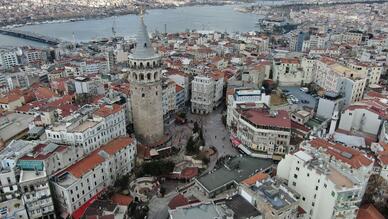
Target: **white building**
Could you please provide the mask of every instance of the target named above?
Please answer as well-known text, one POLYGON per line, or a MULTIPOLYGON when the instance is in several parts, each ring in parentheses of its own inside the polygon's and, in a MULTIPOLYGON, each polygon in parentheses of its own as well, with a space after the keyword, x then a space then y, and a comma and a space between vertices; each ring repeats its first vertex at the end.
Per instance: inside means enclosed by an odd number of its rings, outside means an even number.
POLYGON ((49 187, 48 176, 44 169, 40 170, 23 170, 22 168, 20 175, 19 186, 22 192, 22 198, 24 206, 25 206, 30 219, 47 218, 54 219, 55 217, 54 204, 52 199, 51 192, 49 187))
POLYGON ((76 77, 74 82, 75 86, 76 93, 79 94, 99 95, 101 95, 105 94, 105 90, 101 80, 93 78, 81 77, 76 77))
POLYGON ((84 149, 84 153, 88 154, 102 145, 117 137, 126 135, 125 112, 121 106, 115 104, 111 106, 105 105, 96 110, 95 106, 86 105, 77 112, 65 118, 57 124, 54 125, 46 129, 46 135, 49 140, 55 143, 79 146, 84 149))
POLYGON ((212 78, 211 78, 204 76, 196 76, 192 82, 191 108, 192 113, 207 114, 213 111, 214 103, 215 83, 212 78))
POLYGON ((21 201, 22 193, 19 188, 19 183, 16 178, 19 174, 15 169, 18 159, 23 156, 31 150, 37 144, 35 143, 22 140, 14 140, 4 148, 0 153, 0 163, 1 161, 0 170, 0 217, 11 218, 28 218, 26 209, 22 200, 21 201))
POLYGON ((376 64, 371 63, 367 62, 361 62, 354 60, 347 63, 347 66, 351 69, 356 71, 360 73, 368 78, 368 85, 371 85, 378 84, 382 73, 383 73, 383 67, 376 64))
POLYGON ((175 82, 170 79, 167 79, 163 81, 162 86, 162 104, 164 121, 166 122, 171 121, 171 117, 173 119, 176 108, 176 86, 175 82))
POLYGON ((353 104, 346 108, 344 112, 342 113, 338 128, 349 132, 358 131, 369 134, 379 137, 384 122, 388 116, 388 104, 381 101, 377 99, 369 99, 353 103, 353 104))
POLYGON ((192 82, 191 109, 193 113, 203 114, 207 114, 211 112, 221 103, 223 99, 224 87, 224 73, 220 71, 216 71, 207 76, 196 76, 192 82))
POLYGON ((60 212, 69 215, 73 214, 82 206, 91 199, 95 199, 97 195, 106 190, 108 186, 113 186, 115 181, 120 177, 133 170, 136 153, 136 140, 126 136, 114 139, 93 152, 81 160, 77 162, 55 175, 52 180, 53 189, 56 195, 57 199, 56 201, 59 207, 60 212))
POLYGON ((1 50, 3 51, 0 51, 0 66, 5 69, 11 69, 11 68, 20 64, 17 53, 16 51, 1 50))
POLYGON ((277 176, 282 178, 288 180, 288 186, 297 191, 301 195, 300 205, 310 218, 315 219, 346 218, 356 218, 358 209, 357 203, 361 202, 362 196, 362 187, 360 184, 361 180, 355 177, 339 168, 334 164, 322 159, 317 153, 314 154, 307 151, 299 151, 293 154, 289 154, 279 163, 277 171, 277 176))
POLYGON ((329 161, 334 165, 350 174, 360 180, 359 184, 362 187, 361 192, 361 197, 364 194, 369 178, 373 171, 374 160, 368 157, 364 153, 360 151, 343 145, 338 143, 332 143, 328 141, 323 139, 318 138, 310 141, 303 142, 300 147, 307 151, 311 151, 313 153, 321 152, 321 158, 325 159, 329 161))

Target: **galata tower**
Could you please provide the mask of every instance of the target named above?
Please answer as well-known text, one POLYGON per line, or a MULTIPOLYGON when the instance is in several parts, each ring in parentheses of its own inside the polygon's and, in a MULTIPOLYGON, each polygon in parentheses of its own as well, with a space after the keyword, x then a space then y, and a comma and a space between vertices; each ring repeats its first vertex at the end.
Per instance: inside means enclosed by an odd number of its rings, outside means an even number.
POLYGON ((164 134, 163 114, 162 105, 161 66, 162 68, 161 56, 156 53, 152 47, 146 25, 144 23, 144 11, 141 9, 140 18, 140 26, 136 38, 136 45, 129 57, 129 65, 131 69, 129 75, 133 120, 135 133, 138 139, 144 144, 153 144, 161 140, 164 134))

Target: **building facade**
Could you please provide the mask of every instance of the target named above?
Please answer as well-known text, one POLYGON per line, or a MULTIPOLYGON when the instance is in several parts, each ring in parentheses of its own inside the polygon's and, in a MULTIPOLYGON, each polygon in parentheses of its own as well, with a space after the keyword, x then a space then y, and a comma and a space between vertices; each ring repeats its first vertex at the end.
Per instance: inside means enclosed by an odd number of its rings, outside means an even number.
POLYGON ((136 140, 126 136, 117 138, 109 142, 82 159, 56 174, 51 181, 60 212, 69 215, 73 214, 88 201, 94 198, 108 187, 113 185, 118 178, 133 170, 136 153, 136 140))

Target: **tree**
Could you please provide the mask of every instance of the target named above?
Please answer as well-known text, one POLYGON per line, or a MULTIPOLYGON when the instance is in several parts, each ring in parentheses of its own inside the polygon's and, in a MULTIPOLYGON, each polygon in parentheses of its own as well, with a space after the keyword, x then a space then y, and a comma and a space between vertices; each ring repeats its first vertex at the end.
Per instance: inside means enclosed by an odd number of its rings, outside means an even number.
POLYGON ((196 122, 194 122, 193 134, 194 133, 198 133, 201 129, 198 123, 196 122))
POLYGON ((153 161, 144 163, 142 167, 141 175, 142 175, 161 176, 166 175, 172 172, 175 166, 175 163, 171 161, 157 160, 158 161, 153 161))
POLYGON ((186 145, 186 153, 190 155, 197 154, 199 151, 199 146, 197 146, 197 142, 195 142, 192 136, 191 136, 188 141, 186 145))

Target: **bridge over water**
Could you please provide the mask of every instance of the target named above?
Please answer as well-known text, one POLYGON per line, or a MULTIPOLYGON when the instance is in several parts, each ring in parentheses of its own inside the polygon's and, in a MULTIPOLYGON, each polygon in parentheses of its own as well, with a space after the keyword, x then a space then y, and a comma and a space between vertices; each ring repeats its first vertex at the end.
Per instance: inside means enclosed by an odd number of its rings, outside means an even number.
POLYGON ((265 0, 258 3, 258 6, 269 6, 281 8, 298 7, 306 7, 323 6, 327 6, 343 4, 350 4, 367 3, 371 3, 369 4, 376 3, 384 3, 388 2, 388 0, 339 0, 325 1, 307 2, 299 0, 283 1, 285 0, 265 0))
POLYGON ((7 35, 20 38, 27 39, 29 40, 47 44, 52 45, 56 45, 64 41, 61 40, 56 38, 55 38, 42 35, 32 32, 24 31, 16 29, 0 28, 0 34, 7 35))

